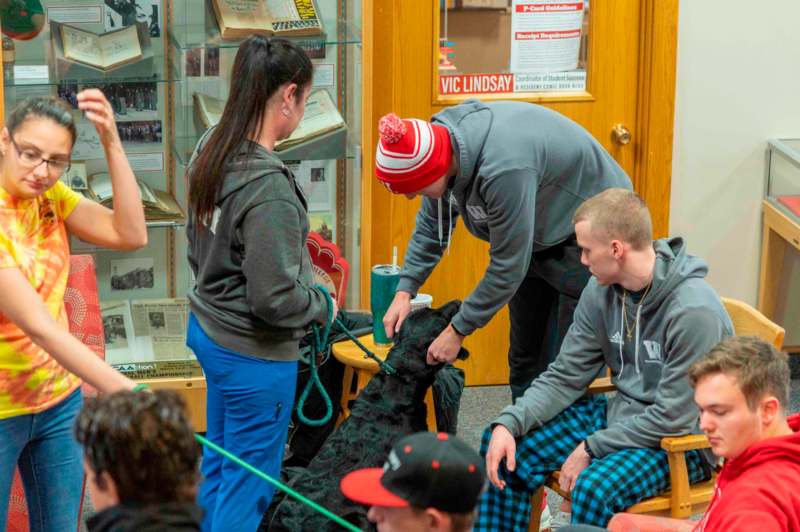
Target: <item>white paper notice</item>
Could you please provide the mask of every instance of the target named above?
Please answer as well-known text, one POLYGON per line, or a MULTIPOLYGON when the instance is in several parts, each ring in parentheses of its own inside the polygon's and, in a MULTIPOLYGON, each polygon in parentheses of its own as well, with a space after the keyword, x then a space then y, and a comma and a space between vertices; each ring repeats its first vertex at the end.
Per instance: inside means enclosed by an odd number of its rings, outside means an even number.
POLYGON ((104 157, 104 151, 98 135, 94 125, 88 122, 80 122, 76 123, 77 137, 73 148, 72 159, 79 160, 100 159, 104 157))
POLYGON ((48 65, 14 65, 13 72, 15 80, 19 83, 29 82, 29 83, 45 81, 45 82, 49 80, 49 74, 48 65))
POLYGON ((160 171, 164 169, 163 153, 159 152, 153 153, 127 153, 127 157, 133 171, 160 171))
POLYGON ((47 15, 49 20, 64 23, 102 23, 102 10, 100 6, 93 6, 87 5, 85 6, 59 7, 47 7, 47 15))
POLYGON ((308 210, 311 212, 328 211, 332 209, 333 183, 335 172, 335 161, 325 160, 302 160, 304 161, 287 162, 308 201, 308 210))
POLYGON ((318 63, 314 65, 312 85, 314 88, 321 87, 333 87, 335 79, 334 64, 318 63))
POLYGON ((566 2, 562 0, 513 0, 511 32, 511 61, 510 68, 512 72, 535 72, 542 73, 574 70, 578 64, 584 8, 584 2, 566 2))

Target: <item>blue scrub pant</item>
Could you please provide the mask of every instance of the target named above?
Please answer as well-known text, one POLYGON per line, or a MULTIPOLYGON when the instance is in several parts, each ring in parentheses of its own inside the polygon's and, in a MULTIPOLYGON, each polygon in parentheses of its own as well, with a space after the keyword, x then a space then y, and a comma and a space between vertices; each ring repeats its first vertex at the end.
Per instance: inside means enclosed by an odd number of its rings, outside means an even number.
MULTIPOLYGON (((276 479, 279 475, 295 395, 297 362, 271 361, 237 353, 218 345, 206 335, 195 317, 191 314, 188 325, 187 344, 195 353, 205 373, 207 385, 207 439, 220 446, 276 479)), ((198 503, 205 511, 202 531, 256 531, 275 491, 270 484, 212 451, 204 449, 201 471, 204 478, 199 492, 198 503)))

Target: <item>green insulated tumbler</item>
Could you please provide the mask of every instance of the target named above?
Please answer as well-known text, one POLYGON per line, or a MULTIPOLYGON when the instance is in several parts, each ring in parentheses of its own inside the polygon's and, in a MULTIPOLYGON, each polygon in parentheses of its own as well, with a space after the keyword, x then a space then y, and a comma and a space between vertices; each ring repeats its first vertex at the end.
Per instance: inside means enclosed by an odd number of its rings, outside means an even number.
POLYGON ((373 319, 373 332, 374 342, 378 345, 391 345, 392 342, 386 335, 382 320, 394 297, 396 289, 398 284, 400 268, 398 266, 390 264, 374 265, 371 271, 371 291, 370 295, 371 307, 371 311, 373 319))

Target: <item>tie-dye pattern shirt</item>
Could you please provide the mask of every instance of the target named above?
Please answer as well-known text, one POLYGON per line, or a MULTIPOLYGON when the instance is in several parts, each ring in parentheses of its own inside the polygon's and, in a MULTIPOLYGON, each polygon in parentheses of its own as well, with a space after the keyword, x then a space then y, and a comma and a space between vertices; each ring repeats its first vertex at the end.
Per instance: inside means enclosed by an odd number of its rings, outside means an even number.
MULTIPOLYGON (((21 199, 13 197, 0 187, 0 268, 18 268, 41 297, 51 314, 63 328, 68 328, 64 302, 64 297, 69 270, 69 245, 64 221, 79 203, 81 196, 59 181, 45 193, 35 199, 21 199)), ((0 419, 39 412, 52 406, 64 399, 81 384, 80 379, 69 372, 27 336, 17 325, 0 312, 0 419)))

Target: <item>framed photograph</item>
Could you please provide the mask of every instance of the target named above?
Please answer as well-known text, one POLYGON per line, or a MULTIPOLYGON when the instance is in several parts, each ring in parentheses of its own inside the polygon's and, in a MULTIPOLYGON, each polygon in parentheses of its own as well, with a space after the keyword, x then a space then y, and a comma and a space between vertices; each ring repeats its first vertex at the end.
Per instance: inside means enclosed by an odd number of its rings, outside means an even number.
POLYGON ((83 191, 88 189, 87 180, 86 163, 73 161, 69 170, 61 176, 61 181, 71 188, 76 191, 83 191))
POLYGON ((117 122, 117 128, 122 142, 127 143, 162 143, 162 122, 159 120, 150 120, 148 121, 135 121, 117 122))
POLYGON ((185 51, 185 77, 198 77, 202 75, 202 48, 192 48, 185 51))
POLYGON ((209 47, 205 49, 204 68, 204 76, 219 76, 219 48, 213 47, 209 47))
POLYGON ((143 22, 147 24, 149 33, 151 37, 161 37, 160 8, 160 0, 104 0, 104 22, 106 31, 111 30, 132 25, 138 22, 143 22))
POLYGON ((119 301, 100 301, 100 307, 103 326, 106 355, 106 360, 109 364, 130 362, 134 342, 134 332, 130 304, 128 300, 119 301))
POLYGON ((111 104, 117 119, 145 120, 158 118, 158 90, 156 82, 143 82, 139 83, 110 83, 92 84, 60 83, 57 90, 58 96, 68 102, 74 109, 78 109, 77 104, 77 94, 86 88, 97 88, 104 94, 111 104))
POLYGON ((154 285, 154 258, 138 258, 136 259, 131 259, 111 260, 110 264, 111 268, 110 285, 112 291, 132 290, 143 289, 152 289, 154 285))

